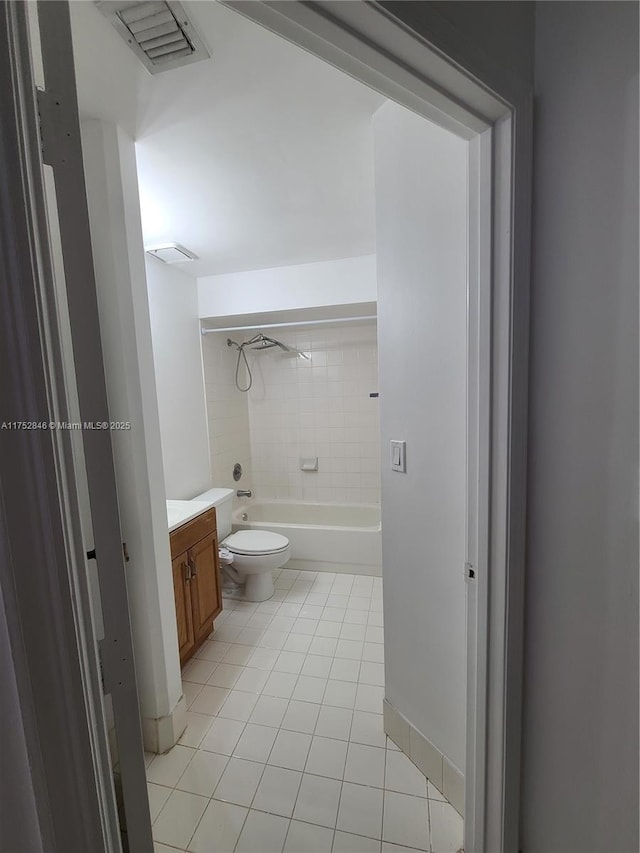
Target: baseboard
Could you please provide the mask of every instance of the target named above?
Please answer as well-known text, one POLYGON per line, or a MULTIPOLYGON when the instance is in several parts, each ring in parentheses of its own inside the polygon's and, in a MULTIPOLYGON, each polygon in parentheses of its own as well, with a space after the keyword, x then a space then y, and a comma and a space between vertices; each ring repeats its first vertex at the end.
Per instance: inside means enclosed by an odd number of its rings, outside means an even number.
POLYGON ((186 729, 187 721, 186 712, 187 708, 185 699, 183 695, 170 715, 158 718, 142 717, 142 729, 144 749, 148 752, 162 754, 174 747, 186 729))
POLYGON ((443 753, 439 750, 417 729, 385 698, 383 702, 384 724, 385 733, 442 794, 461 816, 464 816, 464 776, 443 753))
POLYGON ((320 561, 290 559, 284 568, 290 569, 311 571, 318 572, 328 572, 342 574, 352 574, 369 576, 382 577, 382 567, 378 565, 339 563, 320 561))

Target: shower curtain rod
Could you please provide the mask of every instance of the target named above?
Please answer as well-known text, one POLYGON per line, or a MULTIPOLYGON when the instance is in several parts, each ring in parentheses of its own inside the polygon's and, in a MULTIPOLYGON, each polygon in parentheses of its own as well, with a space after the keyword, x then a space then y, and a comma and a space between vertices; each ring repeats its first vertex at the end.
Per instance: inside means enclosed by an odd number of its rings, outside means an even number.
POLYGON ((201 328, 201 334, 204 335, 215 332, 246 331, 260 329, 269 329, 290 327, 340 323, 347 322, 377 320, 377 315, 368 315, 364 316, 349 317, 330 319, 324 319, 301 321, 292 321, 279 323, 263 324, 257 324, 238 326, 232 326, 220 328, 201 328))

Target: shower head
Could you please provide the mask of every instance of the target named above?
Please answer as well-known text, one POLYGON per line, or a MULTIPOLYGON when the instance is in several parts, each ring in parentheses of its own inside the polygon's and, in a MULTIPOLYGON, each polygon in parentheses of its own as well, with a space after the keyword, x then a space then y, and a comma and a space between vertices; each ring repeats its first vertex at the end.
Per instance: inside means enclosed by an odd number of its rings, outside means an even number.
POLYGON ((239 350, 243 350, 247 348, 254 350, 268 349, 277 346, 284 348, 284 345, 259 333, 250 339, 239 344, 231 339, 227 339, 227 346, 234 347, 239 350))
POLYGON ((231 339, 227 339, 227 346, 234 347, 239 350, 243 350, 247 348, 254 350, 263 350, 277 347, 286 352, 297 352, 286 345, 274 339, 268 337, 260 332, 250 339, 239 344, 231 339))
POLYGON ((272 348, 277 347, 286 352, 291 352, 292 350, 290 347, 276 340, 266 336, 261 333, 248 342, 252 349, 257 350, 271 349, 272 348))
POLYGON ((251 349, 273 349, 273 347, 281 347, 284 349, 284 344, 278 343, 278 341, 272 341, 271 338, 267 338, 263 336, 253 344, 249 344, 251 349))
POLYGON ((306 360, 310 360, 310 356, 277 340, 259 333, 260 342, 251 348, 256 349, 269 349, 275 347, 279 347, 284 352, 306 360))

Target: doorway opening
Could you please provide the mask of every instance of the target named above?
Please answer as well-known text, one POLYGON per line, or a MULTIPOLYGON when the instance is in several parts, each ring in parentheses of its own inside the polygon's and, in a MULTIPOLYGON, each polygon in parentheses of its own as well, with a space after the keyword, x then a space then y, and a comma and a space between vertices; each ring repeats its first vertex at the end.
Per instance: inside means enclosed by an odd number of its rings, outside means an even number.
MULTIPOLYGON (((489 531, 488 526, 484 524, 486 520, 482 514, 487 512, 486 499, 486 495, 481 495, 481 500, 478 500, 477 485, 479 481, 483 487, 488 485, 488 472, 483 466, 488 464, 490 438, 488 425, 489 423, 488 413, 495 397, 485 397, 481 394, 481 390, 483 383, 489 383, 489 378, 487 366, 491 358, 491 354, 483 350, 483 356, 472 361, 473 367, 472 371, 473 379, 469 387, 469 397, 472 404, 472 408, 474 415, 473 420, 474 428, 469 431, 473 433, 473 439, 469 444, 470 457, 472 461, 470 465, 467 469, 467 474, 469 481, 473 483, 473 495, 467 495, 468 500, 472 500, 474 512, 468 517, 469 521, 467 535, 474 540, 474 554, 476 554, 481 558, 474 561, 466 560, 471 564, 471 570, 474 574, 468 573, 467 577, 471 579, 472 577, 477 578, 482 576, 481 566, 483 561, 487 559, 487 554, 483 557, 482 553, 478 554, 478 542, 486 542, 489 537, 489 531)), ((471 319, 470 330, 467 340, 470 342, 470 346, 480 348, 481 346, 486 348, 489 341, 485 336, 487 326, 484 324, 487 318, 483 313, 482 308, 491 313, 490 303, 483 300, 483 293, 486 300, 488 286, 488 292, 491 293, 490 282, 482 277, 482 273, 487 271, 483 268, 482 261, 488 259, 484 253, 491 254, 491 241, 487 242, 484 238, 487 237, 478 219, 472 219, 472 226, 469 231, 470 253, 472 260, 472 274, 471 278, 474 282, 479 281, 481 286, 474 290, 470 287, 469 292, 470 301, 472 308, 470 315, 471 319)), ((475 610, 477 604, 475 590, 470 597, 470 613, 469 620, 472 630, 469 635, 472 641, 473 661, 471 668, 473 671, 469 676, 467 684, 472 687, 472 697, 474 712, 467 717, 468 728, 467 747, 467 757, 471 753, 474 759, 471 766, 473 775, 478 772, 478 755, 482 755, 484 747, 483 744, 478 743, 476 739, 476 729, 478 726, 478 731, 486 732, 486 720, 479 720, 476 707, 482 707, 482 697, 478 698, 478 693, 482 694, 487 688, 486 681, 482 658, 486 651, 482 648, 487 638, 488 629, 486 623, 479 629, 475 618, 475 610), (477 632, 478 629, 483 640, 480 649, 476 642, 477 632)), ((491 176, 490 172, 486 172, 486 167, 489 161, 488 154, 491 143, 496 141, 491 139, 489 135, 475 140, 475 144, 471 144, 470 156, 469 161, 470 165, 469 172, 470 177, 469 184, 469 195, 470 207, 475 214, 486 204, 487 198, 486 192, 491 183, 491 176)), ((400 746, 404 747, 406 752, 412 753, 412 741, 415 741, 416 736, 415 732, 419 732, 419 730, 412 722, 409 718, 410 714, 404 715, 401 710, 397 717, 390 716, 387 725, 387 732, 391 734, 390 729, 395 726, 394 731, 400 746)), ((366 633, 371 629, 382 627, 375 624, 376 617, 374 616, 370 624, 369 619, 372 613, 378 612, 370 606, 367 621, 364 625, 358 621, 348 622, 343 618, 340 632, 349 625, 365 628, 365 639, 361 640, 353 639, 339 635, 333 638, 329 637, 325 639, 335 639, 339 642, 350 643, 366 643, 366 633)), ((317 590, 313 593, 306 589, 305 602, 300 602, 301 608, 304 604, 310 607, 320 607, 327 608, 332 606, 328 604, 309 604, 306 599, 307 595, 333 595, 340 596, 341 594, 337 589, 339 587, 345 586, 345 581, 342 581, 342 586, 339 582, 339 573, 336 572, 336 577, 332 579, 332 591, 327 593, 317 590), (333 584, 337 584, 335 592, 333 589, 333 584)), ((373 754, 366 753, 368 757, 365 758, 361 755, 353 758, 352 766, 360 765, 360 770, 349 771, 356 774, 364 772, 363 769, 373 754)), ((474 795, 472 798, 472 803, 478 802, 478 798, 483 801, 482 793, 484 793, 486 798, 486 792, 479 793, 475 785, 475 781, 472 777, 468 782, 467 787, 468 791, 470 787, 474 795)), ((341 784, 343 789, 346 784, 364 787, 376 788, 372 785, 370 786, 362 785, 359 781, 348 779, 344 776, 341 784)), ((291 587, 297 583, 300 583, 299 577, 292 578, 285 575, 282 579, 279 588, 285 589, 289 579, 293 582, 291 587)), ((346 598, 364 598, 369 597, 372 603, 376 586, 375 581, 370 586, 371 592, 371 596, 363 595, 356 595, 352 593, 346 598)), ((352 586, 350 592, 354 587, 358 590, 364 592, 363 581, 359 581, 359 575, 351 579, 352 586)), ((472 826, 476 832, 477 826, 482 824, 484 817, 481 819, 478 814, 472 813, 472 826)), ((214 661, 217 665, 211 675, 215 676, 215 671, 221 666, 236 667, 243 664, 226 663, 223 661, 214 661)), ((296 673, 290 673, 285 670, 275 670, 283 675, 297 675, 295 688, 302 677, 302 672, 296 673)), ((330 678, 331 669, 324 689, 328 689, 328 681, 332 680, 346 684, 352 683, 348 679, 330 678)), ((227 672, 226 669, 219 675, 232 678, 235 675, 239 678, 245 675, 245 673, 227 672)), ((220 630, 223 630, 225 623, 229 622, 229 619, 242 620, 244 615, 239 615, 234 616, 230 615, 223 621, 220 630)), ((355 709, 355 705, 360 687, 355 687, 354 710, 362 710, 362 713, 373 713, 363 708, 361 709, 355 709)), ((277 28, 284 35, 291 35, 287 31, 286 22, 281 21, 282 26, 277 28)), ((287 617, 283 614, 282 616, 276 614, 274 618, 284 618, 305 619, 299 614, 287 617)), ((88 486, 90 492, 92 487, 90 465, 87 472, 88 486)), ((58 209, 64 208, 64 200, 61 200, 62 193, 58 192, 58 209)), ((309 662, 307 657, 303 662, 296 658, 295 665, 306 666, 309 662)), ((360 657, 359 674, 363 668, 363 663, 378 663, 378 661, 364 661, 360 657)), ((389 309, 393 318, 393 309, 396 303, 392 299, 389 304, 389 309)), ((232 615, 236 611, 243 611, 242 607, 235 606, 229 611, 232 615)), ((296 749, 290 744, 284 751, 292 754, 296 749)), ((237 624, 234 627, 240 628, 240 632, 250 630, 248 627, 237 624)), ((429 748, 422 741, 419 746, 423 753, 429 748)), ((50 34, 44 29, 42 33, 44 43, 50 34)), ((388 793, 396 795, 403 793, 390 788, 388 793)), ((363 683, 359 686, 378 687, 381 685, 363 683)), ((349 657, 341 658, 336 657, 331 666, 338 660, 352 660, 349 657)), ((67 279, 69 279, 69 272, 67 268, 66 258, 64 263, 67 279)), ((411 455, 411 444, 409 444, 408 464, 410 465, 411 455)), ((481 622, 484 617, 482 609, 479 610, 479 618, 481 622)), ((356 613, 358 609, 355 604, 359 603, 354 601, 353 611, 352 615, 356 613)), ((355 746, 365 747, 370 745, 365 743, 361 744, 355 742, 355 746)), ((248 619, 254 618, 257 614, 257 612, 252 611, 248 619)), ((508 146, 509 142, 509 138, 505 137, 502 143, 508 146)), ((366 836, 371 838, 363 832, 356 832, 351 834, 366 836)), ((460 115, 451 123, 456 124, 460 122, 460 115)), ((301 594, 301 588, 299 587, 292 595, 301 594)), ((374 667, 364 667, 366 672, 373 671, 374 667)), ((363 750, 354 749, 354 756, 358 753, 363 753, 363 750)), ((340 664, 338 668, 342 667, 341 671, 349 666, 345 664, 340 664)), ((396 460, 394 456, 392 460, 394 464, 399 464, 401 460, 396 460)), ((310 654, 307 652, 305 653, 292 651, 291 654, 310 654)), ((396 802, 396 796, 390 797, 390 802, 396 802)), ((402 435, 394 435, 394 439, 402 439, 402 435)), ((428 788, 427 791, 427 796, 423 798, 429 803, 428 788)), ((73 338, 74 330, 72 322, 71 327, 71 334, 73 338)), ((216 643, 215 633, 213 639, 207 642, 216 643)), ((74 353, 77 363, 77 354, 75 350, 75 340, 74 342, 74 353)), ((292 601, 288 604, 298 605, 297 601, 292 601)), ((62 236, 63 250, 64 255, 64 233, 62 236)), ((315 676, 309 675, 308 678, 320 678, 320 676, 315 676)), ((374 677, 373 672, 367 676, 370 679, 374 677)), ((109 381, 109 371, 107 366, 107 381, 109 381)), ((393 192, 390 192, 392 202, 394 201, 393 192)), ((473 135, 470 131, 465 135, 468 137, 473 135)), ((284 652, 280 648, 278 658, 284 652)), ((273 681, 283 681, 287 679, 280 678, 273 681)), ((346 688, 342 688, 342 693, 346 695, 346 688)), ((397 181, 390 189, 395 190, 397 181)), ((271 615, 273 618, 274 614, 263 613, 264 616, 271 615)), ((362 696, 366 693, 372 693, 372 691, 363 691, 362 696)), ((304 732, 294 732, 294 734, 307 734, 304 732)), ((282 771, 290 768, 284 767, 279 767, 282 771)), ((333 687, 333 690, 340 693, 337 687, 333 687)), ((271 698, 286 698, 275 695, 271 698)), ((90 449, 85 447, 85 452, 88 454, 90 449)), ((307 701, 303 698, 296 701, 304 702, 307 701)), ((393 210, 393 204, 390 204, 389 210, 393 210)), ((339 705, 330 705, 330 707, 342 707, 339 705)), ((266 679, 270 681, 274 673, 266 679)), ((506 278, 511 281, 510 273, 506 278)), ((247 760, 238 757, 238 761, 247 760)), ((154 759, 154 764, 161 759, 154 759)), ((349 762, 348 755, 346 761, 347 766, 349 762)), ((352 808, 346 809, 344 810, 351 812, 352 808)), ((301 26, 298 20, 296 27, 301 26)), ((314 584, 317 579, 317 575, 313 580, 314 584)), ((211 684, 211 688, 219 685, 211 684)), ((319 778, 323 778, 322 774, 318 774, 319 778)), ((384 837, 384 829, 382 829, 382 837, 384 837)), ((403 473, 400 470, 393 473, 403 473)), ((301 823, 307 823, 302 818, 301 823)), ((345 826, 344 832, 349 831, 345 826)), ((347 629, 353 633, 354 629, 347 629)), ((304 632, 300 632, 302 636, 305 636, 304 632)), ((221 650, 218 650, 214 653, 218 654, 221 650)), ((254 725, 260 725, 260 723, 255 722, 254 725)), ((374 745, 370 749, 377 749, 374 745)), ((437 801, 434 794, 434 802, 438 802, 437 801)), ((401 842, 400 837, 395 840, 401 842)), ((292 21, 297 13, 293 14, 292 21)), ((360 684, 360 681, 356 681, 355 684, 360 684)), ((281 685, 278 690, 284 689, 281 685)), ((308 760, 310 752, 306 755, 308 760)), ((293 661, 288 663, 293 666, 293 661)), ((122 138, 118 141, 122 144, 122 138)), ((414 521, 416 517, 409 519, 414 521)), ((245 645, 241 643, 233 645, 245 645)), ((222 687, 222 691, 228 688, 222 687)), ((269 813, 268 809, 263 813, 269 813)), ((386 747, 385 753, 389 751, 386 747)), ((240 653, 235 649, 236 654, 240 653)), ((310 662, 315 665, 317 662, 310 662)), ((416 846, 410 843, 409 846, 416 846)), ((46 44, 44 50, 46 54, 46 44)), ((392 270, 392 264, 390 263, 390 267, 392 270)), ((504 641, 502 646, 504 651, 504 641)), ((396 760, 392 758, 392 763, 396 760)), ((284 19, 288 18, 285 14, 284 19)), ((302 627, 311 627, 309 626, 299 626, 302 627)), ((314 825, 312 820, 309 822, 314 825)), ((319 738, 324 735, 318 735, 319 738)), ((415 752, 417 757, 418 751, 415 752)), ((64 219, 64 215, 60 218, 64 219)), ((60 231, 64 231, 63 227, 60 231)), ((397 336, 395 341, 397 344, 397 336)), ((383 363, 381 359, 381 367, 383 363)), ((394 387, 390 385, 386 387, 394 387)), ((234 625, 231 621, 230 625, 234 625)), ((442 774, 444 778, 444 770, 442 774)), ((309 774, 313 776, 317 774, 309 774)), ((176 797, 176 800, 181 798, 176 797)), ((386 839, 392 842, 391 839, 386 839)), ((345 610, 352 608, 345 608, 345 610)), ((363 617, 356 617, 360 619, 363 617)), ((316 621, 312 619, 309 621, 316 621)), ((319 619, 318 622, 323 621, 319 619)), ((372 631, 371 634, 376 633, 372 631)), ((296 634, 299 632, 292 632, 296 634)), ((336 668, 336 675, 338 671, 336 668)))

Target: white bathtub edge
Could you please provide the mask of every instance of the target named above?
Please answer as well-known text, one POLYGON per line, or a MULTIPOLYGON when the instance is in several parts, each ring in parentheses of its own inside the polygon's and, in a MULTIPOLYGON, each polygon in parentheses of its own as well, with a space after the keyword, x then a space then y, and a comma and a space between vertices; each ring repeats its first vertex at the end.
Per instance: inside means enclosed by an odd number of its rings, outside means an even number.
POLYGON ((382 577, 382 565, 358 564, 342 563, 296 559, 290 559, 287 563, 284 568, 297 570, 301 570, 342 574, 352 574, 378 577, 382 577))

